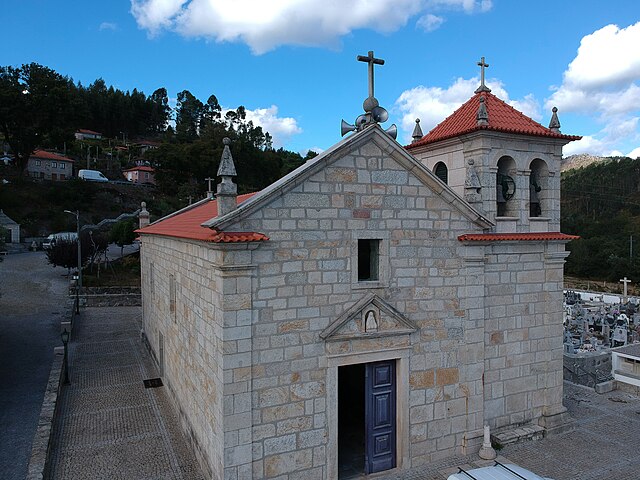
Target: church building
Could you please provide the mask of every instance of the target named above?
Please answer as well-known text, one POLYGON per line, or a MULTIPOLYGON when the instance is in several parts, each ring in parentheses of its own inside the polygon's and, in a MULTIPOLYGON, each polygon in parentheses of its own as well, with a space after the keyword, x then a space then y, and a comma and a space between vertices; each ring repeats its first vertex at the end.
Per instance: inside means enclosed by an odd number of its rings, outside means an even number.
POLYGON ((562 134, 555 109, 548 129, 498 99, 484 83, 484 58, 481 85, 468 101, 424 137, 417 122, 413 143, 404 147, 394 140, 394 130, 380 127, 388 116, 373 95, 373 64, 381 62, 369 52, 370 86, 363 113, 352 126, 343 122, 343 131, 355 130, 338 143, 260 192, 238 196, 230 141, 225 139, 217 193, 140 229, 143 302, 143 332, 189 438, 210 479, 336 480, 386 471, 398 473, 447 456, 477 452, 482 443, 485 424, 494 432, 546 434, 563 428, 568 418, 562 403, 562 297, 565 244, 576 237, 560 233, 560 165, 563 144, 581 138, 562 134))

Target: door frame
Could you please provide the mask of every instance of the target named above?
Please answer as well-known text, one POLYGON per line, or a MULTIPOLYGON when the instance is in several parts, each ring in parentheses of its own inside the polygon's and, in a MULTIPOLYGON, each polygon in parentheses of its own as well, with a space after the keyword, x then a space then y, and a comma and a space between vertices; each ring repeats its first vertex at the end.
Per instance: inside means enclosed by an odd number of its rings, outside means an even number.
POLYGON ((387 350, 376 352, 354 353, 339 355, 334 355, 327 358, 327 424, 328 432, 326 480, 334 480, 338 479, 338 367, 355 364, 370 363, 387 360, 396 360, 396 366, 395 372, 396 378, 396 467, 385 472, 391 473, 401 470, 409 465, 409 360, 411 353, 411 348, 399 348, 401 349, 387 350))

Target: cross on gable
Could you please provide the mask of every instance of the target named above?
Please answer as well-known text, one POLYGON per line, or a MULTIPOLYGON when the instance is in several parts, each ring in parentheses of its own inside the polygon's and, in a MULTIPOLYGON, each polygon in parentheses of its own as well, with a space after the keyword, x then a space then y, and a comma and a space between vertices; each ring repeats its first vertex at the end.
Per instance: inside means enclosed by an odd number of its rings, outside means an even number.
POLYGON ((481 81, 480 88, 476 89, 475 93, 484 92, 488 92, 492 91, 485 85, 485 68, 488 68, 489 66, 490 65, 485 62, 485 57, 483 56, 480 61, 476 64, 481 67, 481 81))
POLYGON ((369 97, 374 98, 374 64, 380 65, 384 65, 385 61, 374 57, 374 51, 369 51, 367 56, 358 55, 356 60, 368 63, 368 81, 369 97))

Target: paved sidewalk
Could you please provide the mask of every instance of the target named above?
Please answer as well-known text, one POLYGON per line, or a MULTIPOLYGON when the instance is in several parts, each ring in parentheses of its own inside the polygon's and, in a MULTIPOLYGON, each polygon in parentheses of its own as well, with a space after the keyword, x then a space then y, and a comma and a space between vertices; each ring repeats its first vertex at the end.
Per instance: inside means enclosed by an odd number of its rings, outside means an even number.
MULTIPOLYGON (((50 478, 67 480, 82 479, 203 479, 196 461, 182 434, 174 411, 165 393, 165 387, 145 389, 141 380, 158 376, 149 355, 139 339, 140 307, 86 308, 76 326, 70 352, 71 385, 63 388, 61 399, 61 413, 55 428, 50 478)), ((640 398, 620 391, 599 395, 589 388, 577 386, 565 382, 565 404, 575 421, 573 431, 539 440, 505 447, 497 459, 504 463, 514 463, 555 480, 637 480, 640 476, 640 456, 637 448, 640 437, 640 398)), ((376 476, 376 480, 444 480, 462 466, 465 470, 493 463, 480 460, 476 454, 463 457, 452 457, 397 474, 376 476)))
POLYGON ((60 414, 54 427, 50 472, 50 478, 67 480, 82 479, 176 479, 193 480, 203 478, 196 460, 180 430, 179 424, 164 387, 145 389, 142 380, 159 376, 150 357, 140 339, 141 307, 116 307, 112 308, 85 308, 75 326, 69 352, 71 385, 63 387, 60 399, 60 414))
MULTIPOLYGON (((574 420, 574 431, 547 437, 543 439, 507 446, 500 451, 497 460, 503 463, 513 463, 530 470, 542 476, 558 480, 640 480, 640 456, 638 452, 638 442, 640 438, 640 398, 620 391, 599 395, 593 389, 564 382, 564 403, 574 420)), ((449 475, 458 472, 458 466, 468 470, 494 463, 481 460, 476 454, 463 457, 454 457, 442 460, 398 474, 379 477, 375 480, 446 480, 449 475)))

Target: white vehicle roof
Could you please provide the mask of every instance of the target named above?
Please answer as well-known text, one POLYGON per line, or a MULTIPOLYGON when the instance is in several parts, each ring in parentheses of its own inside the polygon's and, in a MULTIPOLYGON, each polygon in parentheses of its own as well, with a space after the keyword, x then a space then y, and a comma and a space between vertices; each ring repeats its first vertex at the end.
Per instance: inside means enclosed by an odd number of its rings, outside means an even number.
POLYGON ((496 461, 496 465, 492 466, 463 471, 449 476, 446 480, 533 480, 553 480, 548 478, 542 477, 526 469, 513 464, 502 464, 496 461))

